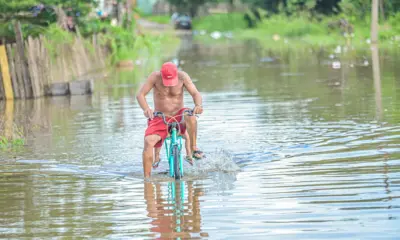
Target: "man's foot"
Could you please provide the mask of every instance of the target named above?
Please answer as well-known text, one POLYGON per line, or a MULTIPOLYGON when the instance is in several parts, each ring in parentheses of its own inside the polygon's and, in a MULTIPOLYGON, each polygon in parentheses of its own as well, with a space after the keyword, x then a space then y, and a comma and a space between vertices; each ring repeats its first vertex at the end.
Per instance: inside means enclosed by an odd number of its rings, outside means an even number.
POLYGON ((157 159, 159 160, 154 162, 153 163, 152 167, 153 165, 153 169, 159 168, 158 167, 161 161, 161 159, 157 159))
POLYGON ((187 161, 192 167, 193 165, 193 161, 192 157, 188 156, 186 156, 185 159, 186 163, 187 161))
POLYGON ((205 157, 204 153, 201 151, 201 150, 197 149, 193 151, 193 158, 195 158, 197 160, 201 159, 205 157))

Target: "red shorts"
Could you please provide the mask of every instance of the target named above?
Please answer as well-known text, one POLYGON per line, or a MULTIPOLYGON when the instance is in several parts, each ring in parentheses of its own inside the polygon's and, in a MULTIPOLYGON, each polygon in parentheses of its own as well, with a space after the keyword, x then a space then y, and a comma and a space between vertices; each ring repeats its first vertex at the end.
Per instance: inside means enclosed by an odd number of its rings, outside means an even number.
MULTIPOLYGON (((154 117, 152 120, 148 119, 148 126, 145 132, 145 137, 149 135, 158 135, 162 138, 161 139, 155 146, 157 148, 161 147, 168 135, 167 125, 166 125, 161 117, 154 117)), ((166 121, 172 123, 173 121, 177 121, 180 122, 182 118, 182 114, 184 110, 189 109, 187 108, 183 108, 178 111, 178 113, 173 117, 176 119, 171 119, 171 117, 166 117, 166 121)), ((186 132, 186 127, 184 123, 183 124, 179 124, 180 132, 181 136, 182 135, 186 132)))

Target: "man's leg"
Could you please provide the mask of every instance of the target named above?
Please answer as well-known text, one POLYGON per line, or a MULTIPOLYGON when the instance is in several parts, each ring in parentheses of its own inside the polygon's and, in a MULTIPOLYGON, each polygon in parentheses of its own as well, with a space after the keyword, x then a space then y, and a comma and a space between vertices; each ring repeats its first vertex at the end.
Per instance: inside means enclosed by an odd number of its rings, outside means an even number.
POLYGON ((144 141, 143 160, 144 177, 146 178, 150 178, 151 174, 151 170, 153 161, 153 155, 154 147, 161 139, 162 138, 158 135, 149 135, 145 137, 144 141))
MULTIPOLYGON (((154 164, 158 163, 160 160, 160 155, 161 147, 156 147, 154 152, 155 154, 154 160, 154 164)), ((158 164, 157 165, 158 167, 158 164)))
POLYGON ((203 156, 202 151, 201 153, 197 147, 197 121, 196 116, 185 116, 185 122, 188 134, 189 134, 190 146, 191 150, 196 158, 202 158, 203 156))
POLYGON ((192 150, 191 152, 190 138, 188 132, 189 131, 185 131, 185 132, 182 136, 185 140, 185 146, 186 152, 186 156, 190 156, 191 158, 192 150))

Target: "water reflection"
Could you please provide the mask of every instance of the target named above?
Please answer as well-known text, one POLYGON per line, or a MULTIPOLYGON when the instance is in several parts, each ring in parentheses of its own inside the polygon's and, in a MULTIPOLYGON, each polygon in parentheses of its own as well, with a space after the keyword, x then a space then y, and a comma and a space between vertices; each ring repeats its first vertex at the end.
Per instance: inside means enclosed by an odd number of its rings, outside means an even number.
POLYGON ((144 182, 144 195, 146 202, 148 214, 147 216, 152 218, 150 231, 159 234, 159 238, 189 238, 196 237, 194 234, 201 236, 207 236, 208 234, 201 231, 201 223, 200 202, 199 197, 205 194, 204 193, 202 188, 194 188, 192 181, 185 182, 183 181, 178 181, 174 182, 167 182, 167 184, 144 182), (163 189, 164 186, 168 189, 163 189))
POLYGON ((373 75, 375 94, 376 114, 378 120, 382 120, 383 115, 382 108, 382 104, 381 83, 380 63, 379 52, 379 47, 377 44, 373 44, 372 46, 371 44, 372 62, 373 66, 372 67, 373 71, 373 75))
POLYGON ((4 136, 9 139, 13 137, 14 133, 14 123, 13 125, 14 117, 14 101, 6 101, 5 103, 4 122, 4 132, 5 132, 4 136))

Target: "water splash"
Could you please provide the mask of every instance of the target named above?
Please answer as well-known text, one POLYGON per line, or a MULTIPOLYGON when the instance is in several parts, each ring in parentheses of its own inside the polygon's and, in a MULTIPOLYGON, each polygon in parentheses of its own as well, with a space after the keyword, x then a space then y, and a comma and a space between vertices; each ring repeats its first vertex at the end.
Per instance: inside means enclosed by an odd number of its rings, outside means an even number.
POLYGON ((232 154, 222 149, 216 149, 215 152, 208 153, 204 159, 195 161, 193 167, 187 167, 185 171, 186 175, 202 175, 211 172, 236 172, 240 170, 240 168, 235 162, 232 154))

